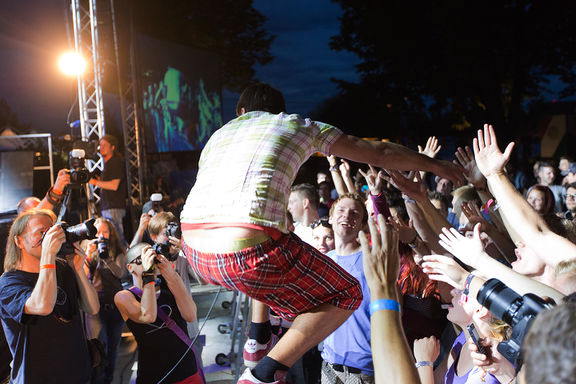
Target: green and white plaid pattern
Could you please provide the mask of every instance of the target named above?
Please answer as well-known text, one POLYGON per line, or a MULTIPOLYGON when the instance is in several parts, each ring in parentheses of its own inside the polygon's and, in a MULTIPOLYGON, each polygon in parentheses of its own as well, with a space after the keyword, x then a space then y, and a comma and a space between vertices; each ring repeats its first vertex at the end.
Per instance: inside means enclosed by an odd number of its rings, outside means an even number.
POLYGON ((200 157, 197 180, 189 195, 181 216, 182 223, 247 223, 270 227, 286 232, 286 210, 290 187, 301 165, 314 153, 319 152, 328 154, 330 148, 342 133, 339 129, 327 124, 304 119, 297 115, 273 114, 254 110, 231 121, 212 135, 200 157))

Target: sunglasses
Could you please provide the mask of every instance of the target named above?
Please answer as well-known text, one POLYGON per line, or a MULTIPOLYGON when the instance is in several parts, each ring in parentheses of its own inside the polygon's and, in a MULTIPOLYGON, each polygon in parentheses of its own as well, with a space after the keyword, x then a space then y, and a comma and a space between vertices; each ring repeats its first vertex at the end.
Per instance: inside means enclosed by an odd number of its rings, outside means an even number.
POLYGON ((128 264, 131 264, 142 265, 142 260, 141 256, 139 256, 133 260, 128 264))
POLYGON ((328 220, 330 219, 326 218, 322 218, 313 222, 310 226, 313 229, 321 225, 324 227, 328 228, 332 228, 332 227, 328 220))
POLYGON ((572 199, 572 200, 576 199, 576 194, 566 194, 566 199, 572 199))

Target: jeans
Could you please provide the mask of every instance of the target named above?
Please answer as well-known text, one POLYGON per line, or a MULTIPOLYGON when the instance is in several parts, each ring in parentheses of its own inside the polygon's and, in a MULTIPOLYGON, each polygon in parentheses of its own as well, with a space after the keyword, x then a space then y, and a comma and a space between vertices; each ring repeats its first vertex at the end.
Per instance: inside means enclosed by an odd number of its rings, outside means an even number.
POLYGON ((121 242, 126 248, 127 243, 124 237, 123 220, 126 214, 126 209, 120 208, 114 208, 112 209, 102 210, 102 217, 103 217, 111 221, 115 226, 119 236, 121 242))
POLYGON ((116 307, 110 304, 102 305, 101 306, 99 314, 97 315, 100 321, 100 331, 98 337, 106 346, 106 352, 108 365, 105 370, 104 375, 98 382, 108 384, 112 382, 114 373, 119 346, 124 325, 124 321, 120 313, 116 307))

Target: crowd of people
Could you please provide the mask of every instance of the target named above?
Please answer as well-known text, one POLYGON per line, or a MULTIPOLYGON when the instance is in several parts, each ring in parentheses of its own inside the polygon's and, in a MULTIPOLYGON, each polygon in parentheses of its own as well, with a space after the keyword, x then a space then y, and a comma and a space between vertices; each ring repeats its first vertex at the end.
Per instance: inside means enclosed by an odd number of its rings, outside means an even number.
MULTIPOLYGON (((334 126, 287 114, 282 94, 264 83, 246 88, 237 105, 237 117, 212 136, 200 158, 198 176, 179 218, 164 209, 157 195, 143 209, 139 225, 129 246, 123 237, 121 204, 106 205, 107 213, 93 222, 95 238, 79 242, 57 222, 54 212, 70 179, 64 169, 44 199, 23 199, 8 238, 3 274, 0 278, 0 317, 12 359, 6 383, 112 383, 121 333, 126 324, 138 343, 137 383, 204 383, 195 304, 189 289, 191 279, 243 292, 252 297, 252 315, 243 357, 246 368, 238 384, 426 383, 576 383, 576 316, 574 300, 576 288, 576 163, 566 156, 559 160, 560 183, 556 184, 556 166, 542 160, 534 169, 535 185, 506 171, 515 145, 511 143, 501 152, 493 126, 485 125, 467 147, 457 149, 454 161, 437 160, 441 143, 433 136, 417 152, 390 142, 369 142, 344 134, 334 126), (301 165, 316 151, 326 154, 326 165, 310 183, 292 184, 301 165), (357 170, 347 160, 365 164, 357 170), (105 365, 94 358, 105 354, 105 365)), ((125 176, 109 171, 103 179, 90 181, 95 186, 116 192, 125 176)), ((107 136, 100 145, 110 162, 116 142, 107 136)))

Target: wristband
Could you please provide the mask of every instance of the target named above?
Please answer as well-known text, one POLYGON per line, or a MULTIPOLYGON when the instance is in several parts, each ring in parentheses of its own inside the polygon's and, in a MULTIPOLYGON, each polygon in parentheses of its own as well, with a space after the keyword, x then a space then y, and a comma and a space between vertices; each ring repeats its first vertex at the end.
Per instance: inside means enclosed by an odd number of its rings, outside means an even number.
POLYGON ((142 275, 142 279, 143 285, 150 284, 148 283, 154 282, 155 284, 156 279, 154 275, 154 273, 143 273, 142 275))
POLYGON ((371 317, 376 311, 383 310, 390 310, 400 312, 400 306, 398 302, 394 300, 388 299, 381 299, 373 301, 372 301, 369 306, 370 314, 371 317))
POLYGON ((471 273, 467 276, 464 286, 464 289, 462 293, 464 295, 468 296, 469 292, 470 285, 472 280, 475 276, 471 273))
POLYGON ((332 166, 329 168, 330 172, 338 171, 338 166, 332 166))
POLYGON ((63 191, 59 190, 54 187, 52 187, 52 191, 57 195, 62 195, 63 193, 63 191))
POLYGON ((418 368, 420 367, 427 366, 433 367, 433 362, 429 361, 419 361, 415 363, 415 367, 418 368))
POLYGON ((44 265, 40 265, 40 269, 42 270, 43 269, 56 269, 56 266, 53 264, 42 264, 44 265))

